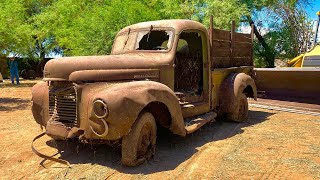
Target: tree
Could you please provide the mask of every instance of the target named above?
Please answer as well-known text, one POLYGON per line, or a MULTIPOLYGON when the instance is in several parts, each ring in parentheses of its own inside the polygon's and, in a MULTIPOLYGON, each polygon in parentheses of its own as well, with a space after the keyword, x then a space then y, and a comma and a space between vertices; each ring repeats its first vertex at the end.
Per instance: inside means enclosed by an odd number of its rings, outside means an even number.
POLYGON ((295 1, 283 0, 261 0, 257 1, 249 0, 227 0, 223 1, 219 0, 114 0, 110 1, 98 0, 93 1, 79 0, 9 0, 0 3, 1 7, 0 12, 0 34, 2 38, 0 40, 1 53, 14 53, 31 58, 43 58, 53 53, 61 54, 65 56, 84 55, 102 55, 110 53, 112 46, 113 40, 119 30, 125 26, 139 22, 163 19, 192 19, 204 23, 208 28, 210 15, 213 15, 213 23, 215 28, 230 29, 231 20, 236 20, 237 26, 245 21, 255 25, 255 33, 259 43, 260 44, 256 44, 256 57, 260 58, 266 66, 272 67, 274 58, 280 56, 286 58, 292 57, 303 50, 301 44, 307 44, 304 40, 308 34, 305 27, 309 25, 303 9, 304 3, 312 0, 299 0, 295 1), (265 13, 270 14, 269 23, 264 23, 259 23, 265 13), (261 25, 265 26, 266 24, 270 31, 266 34, 262 34, 259 30, 261 25))
POLYGON ((206 2, 206 6, 204 10, 205 14, 205 17, 204 24, 209 25, 209 19, 210 15, 213 15, 213 24, 215 28, 228 29, 230 30, 231 26, 231 20, 235 20, 237 24, 236 23, 237 27, 240 23, 242 17, 249 14, 249 12, 247 8, 244 4, 242 4, 237 0, 219 1, 221 0, 207 0, 206 2))
POLYGON ((61 0, 56 2, 44 12, 37 17, 37 23, 40 28, 41 26, 41 31, 51 35, 55 38, 57 45, 63 49, 63 54, 68 56, 73 55, 82 55, 105 54, 110 52, 112 45, 113 38, 116 34, 118 30, 127 25, 147 19, 147 20, 154 19, 154 13, 139 1, 132 1, 128 0, 122 1, 118 0, 108 1, 96 1, 94 2, 82 0, 78 1, 72 0, 61 0))
POLYGON ((29 48, 33 41, 32 37, 29 35, 32 34, 32 27, 27 21, 27 14, 24 5, 20 1, 16 0, 9 0, 5 1, 0 1, 0 37, 1 35, 0 42, 0 46, 1 54, 5 56, 9 55, 10 53, 15 54, 23 54, 27 52, 29 48))
POLYGON ((275 57, 286 58, 292 58, 303 51, 307 40, 309 39, 310 23, 304 9, 310 4, 310 0, 298 0, 294 1, 288 0, 264 0, 258 1, 246 0, 242 0, 242 3, 246 4, 251 13, 251 16, 246 16, 245 20, 251 24, 255 24, 254 32, 257 38, 259 43, 255 45, 255 55, 257 64, 268 67, 274 67, 274 61, 275 57), (263 36, 259 30, 259 25, 269 27, 269 32, 263 36))
POLYGON ((236 0, 230 0, 226 3, 222 3, 218 0, 211 1, 187 0, 116 0, 110 1, 60 0, 55 2, 41 13, 35 17, 36 21, 36 27, 39 27, 39 32, 43 32, 43 36, 55 37, 51 43, 57 47, 61 47, 65 56, 77 55, 108 54, 112 47, 113 40, 117 32, 125 26, 139 22, 163 19, 192 19, 209 24, 209 15, 215 12, 215 27, 230 28, 230 23, 232 19, 238 19, 240 22, 240 17, 244 12, 244 6, 239 5, 236 0))

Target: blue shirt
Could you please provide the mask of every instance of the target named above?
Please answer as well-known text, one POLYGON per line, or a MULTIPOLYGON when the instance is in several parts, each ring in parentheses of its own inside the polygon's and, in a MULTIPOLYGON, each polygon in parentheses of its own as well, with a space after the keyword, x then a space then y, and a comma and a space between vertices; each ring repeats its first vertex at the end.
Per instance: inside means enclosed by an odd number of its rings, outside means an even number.
POLYGON ((18 71, 18 65, 17 61, 11 61, 9 62, 10 70, 11 71, 18 71))

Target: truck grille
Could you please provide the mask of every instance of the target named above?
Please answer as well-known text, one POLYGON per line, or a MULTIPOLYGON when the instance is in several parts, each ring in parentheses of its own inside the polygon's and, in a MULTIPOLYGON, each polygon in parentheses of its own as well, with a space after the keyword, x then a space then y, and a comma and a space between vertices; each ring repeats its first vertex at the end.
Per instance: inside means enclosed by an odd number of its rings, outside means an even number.
POLYGON ((76 92, 73 86, 69 86, 71 87, 53 88, 49 91, 49 110, 50 120, 57 121, 61 122, 62 123, 68 127, 73 127, 77 126, 77 99, 76 92))

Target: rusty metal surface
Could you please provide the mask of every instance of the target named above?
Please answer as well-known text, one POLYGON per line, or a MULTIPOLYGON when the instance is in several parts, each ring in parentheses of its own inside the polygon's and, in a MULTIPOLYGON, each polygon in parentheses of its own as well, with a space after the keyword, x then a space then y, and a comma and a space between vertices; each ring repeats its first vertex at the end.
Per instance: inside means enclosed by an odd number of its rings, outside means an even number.
MULTIPOLYGON (((109 132, 105 139, 112 140, 118 139, 127 134, 130 130, 131 126, 141 112, 152 103, 159 112, 164 111, 169 111, 170 119, 169 129, 174 133, 182 136, 186 135, 181 109, 177 98, 172 90, 163 84, 151 81, 138 81, 134 82, 128 82, 113 84, 99 83, 83 85, 82 97, 87 96, 91 96, 91 97, 88 103, 87 112, 88 112, 87 117, 82 117, 83 121, 80 122, 80 128, 86 129, 90 126, 101 123, 92 113, 92 102, 96 99, 102 99, 108 105, 110 113, 106 119, 109 127, 109 132), (166 106, 157 106, 157 104, 162 104, 166 106), (168 109, 161 109, 161 107, 165 107, 168 109), (86 121, 87 118, 90 121, 86 121)), ((95 138, 94 134, 90 131, 85 131, 85 136, 88 138, 95 138)), ((101 132, 104 130, 95 129, 96 131, 101 132)), ((156 115, 156 121, 160 121, 156 115)))
POLYGON ((68 81, 70 74, 77 71, 88 70, 118 70, 121 72, 127 69, 158 69, 163 68, 172 64, 173 57, 169 54, 157 54, 157 57, 153 54, 146 54, 132 54, 120 55, 98 56, 91 56, 69 57, 65 57, 51 60, 45 65, 44 74, 44 81, 57 80, 57 79, 68 81))
POLYGON ((187 134, 190 134, 194 132, 200 128, 205 124, 209 122, 214 122, 217 115, 215 112, 210 112, 205 114, 204 114, 191 119, 188 119, 186 125, 185 130, 186 128, 187 134))
MULTIPOLYGON (((64 57, 52 60, 49 61, 45 66, 44 70, 44 74, 45 80, 69 80, 69 76, 72 72, 84 70, 128 69, 147 69, 151 68, 156 69, 163 68, 167 67, 168 68, 172 67, 174 59, 176 46, 174 44, 171 51, 164 53, 160 51, 153 50, 146 53, 146 51, 142 52, 133 52, 125 54, 116 55, 100 56, 92 56, 70 57, 64 57)), ((206 33, 206 28, 200 23, 194 21, 188 20, 163 20, 161 21, 155 21, 140 23, 126 27, 119 32, 119 34, 129 31, 129 29, 148 29, 157 27, 170 28, 174 29, 176 34, 178 34, 183 30, 190 29, 194 29, 199 30, 206 33)), ((174 40, 175 41, 179 40, 176 37, 174 40)))
POLYGON ((51 120, 60 122, 64 124, 68 127, 76 127, 77 125, 77 98, 76 91, 72 84, 70 86, 64 87, 63 88, 55 87, 50 88, 49 95, 49 115, 51 120))
MULTIPOLYGON (((56 101, 53 108, 54 110, 50 119, 49 118, 49 114, 43 115, 39 113, 49 109, 49 95, 43 97, 42 95, 38 100, 34 95, 33 111, 36 121, 47 128, 53 125, 46 122, 59 122, 61 123, 66 127, 54 126, 55 130, 49 130, 48 133, 57 138, 59 133, 55 132, 58 128, 61 134, 58 139, 62 137, 66 137, 72 127, 78 127, 84 130, 84 137, 86 138, 113 140, 118 139, 127 134, 130 130, 131 126, 141 111, 151 103, 155 102, 164 104, 171 116, 170 121, 169 128, 173 133, 185 136, 186 134, 184 127, 184 123, 180 107, 177 98, 172 90, 163 84, 151 81, 140 81, 136 82, 108 83, 98 83, 78 85, 76 88, 78 94, 78 98, 82 100, 80 104, 79 102, 75 108, 74 103, 74 93, 67 93, 60 97, 56 97, 56 99, 64 99, 63 103, 56 101), (108 134, 104 137, 97 137, 95 133, 90 129, 93 128, 95 132, 102 134, 104 130, 102 121, 93 115, 92 106, 94 100, 101 99, 107 103, 110 113, 105 120, 108 124, 109 128, 108 134), (79 110, 77 121, 74 121, 75 115, 74 117, 77 107, 79 110), (60 112, 58 109, 66 104, 67 102, 68 108, 63 108, 60 112), (72 105, 71 109, 68 105, 72 105)), ((40 92, 40 90, 46 90, 42 93, 46 94, 48 89, 49 89, 46 83, 41 82, 33 88, 33 93, 35 94, 40 92)), ((65 86, 56 89, 56 91, 61 90, 66 90, 65 86)), ((50 87, 50 89, 55 89, 54 87, 50 87)))
POLYGON ((102 81, 100 82, 107 81, 115 81, 124 80, 122 81, 129 80, 140 80, 147 79, 158 80, 159 78, 159 74, 160 74, 158 69, 124 69, 120 71, 118 70, 90 70, 76 71, 71 73, 69 77, 69 80, 74 82, 81 81, 102 81))
POLYGON ((202 31, 206 32, 207 30, 204 26, 204 25, 198 22, 190 20, 185 20, 180 19, 176 20, 165 20, 153 21, 138 23, 124 28, 117 34, 128 32, 129 29, 150 29, 151 25, 153 28, 160 27, 166 27, 174 29, 176 34, 183 30, 190 29, 202 30, 202 31))
POLYGON ((46 82, 39 82, 39 83, 32 87, 32 111, 35 121, 42 126, 46 127, 47 122, 49 119, 49 90, 48 83, 46 82))
MULTIPOLYGON (((150 33, 153 28, 169 30, 175 33, 169 35, 173 44, 168 46, 167 50, 144 50, 135 49, 125 54, 114 54, 106 56, 92 56, 64 57, 51 60, 44 67, 44 81, 33 87, 33 104, 32 109, 36 122, 45 127, 48 135, 58 139, 62 139, 77 136, 84 141, 95 139, 110 140, 118 140, 130 132, 132 125, 139 115, 145 111, 152 112, 158 124, 170 129, 175 134, 186 136, 184 117, 186 112, 194 116, 210 111, 210 77, 210 60, 209 41, 206 28, 198 22, 187 20, 165 20, 140 23, 122 29, 119 33, 129 33, 135 29, 146 29, 150 33), (202 105, 194 105, 195 108, 189 108, 181 109, 178 98, 173 91, 175 82, 174 75, 176 51, 178 45, 179 35, 184 30, 195 31, 205 38, 202 42, 208 45, 203 47, 203 71, 207 73, 203 80, 202 105), (102 102, 106 107, 94 106, 96 101, 102 102), (100 112, 106 113, 100 116, 95 113, 100 112)), ((236 95, 248 86, 253 89, 249 96, 256 97, 255 85, 252 79, 247 75, 238 74, 223 86, 228 89, 222 91, 222 98, 220 102, 224 102, 223 108, 227 108, 230 104, 234 104, 236 95)), ((246 38, 236 34, 237 39, 246 38)), ((245 68, 238 67, 243 72, 245 68)))
POLYGON ((304 98, 313 98, 320 102, 320 94, 319 96, 320 90, 320 68, 255 68, 254 70, 256 74, 255 78, 258 90, 260 91, 264 91, 267 96, 289 97, 304 98))
POLYGON ((40 150, 36 149, 34 144, 36 141, 37 140, 44 136, 47 133, 42 133, 40 134, 34 138, 31 145, 32 151, 40 157, 42 158, 56 162, 67 165, 70 169, 71 168, 70 163, 68 161, 60 159, 47 155, 43 154, 40 152, 38 151, 40 150))
POLYGON ((237 110, 240 102, 239 100, 241 96, 241 94, 245 93, 248 97, 251 97, 255 99, 257 98, 257 92, 255 82, 250 76, 244 73, 233 73, 224 80, 220 88, 220 92, 219 101, 220 102, 219 109, 220 113, 234 113, 235 110, 237 110))

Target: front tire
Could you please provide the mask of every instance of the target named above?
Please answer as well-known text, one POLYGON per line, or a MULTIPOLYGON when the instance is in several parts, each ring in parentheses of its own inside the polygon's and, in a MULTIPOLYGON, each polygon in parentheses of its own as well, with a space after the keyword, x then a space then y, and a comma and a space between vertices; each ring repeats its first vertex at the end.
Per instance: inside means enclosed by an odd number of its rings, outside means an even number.
POLYGON ((140 115, 132 126, 131 130, 128 135, 124 136, 122 140, 122 164, 129 166, 136 166, 144 162, 149 159, 153 156, 155 152, 156 142, 156 136, 157 128, 155 120, 152 114, 148 112, 145 112, 140 115))

